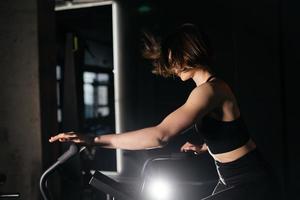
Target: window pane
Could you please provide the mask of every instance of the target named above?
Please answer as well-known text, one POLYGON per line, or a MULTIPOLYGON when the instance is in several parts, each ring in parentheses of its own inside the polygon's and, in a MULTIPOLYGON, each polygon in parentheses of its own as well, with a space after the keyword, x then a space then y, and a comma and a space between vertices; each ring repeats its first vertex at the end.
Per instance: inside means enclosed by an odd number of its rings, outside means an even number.
POLYGON ((90 84, 84 84, 84 104, 87 105, 93 105, 94 103, 94 97, 93 92, 94 94, 94 89, 92 85, 90 84))
POLYGON ((101 107, 99 108, 98 108, 97 112, 98 116, 105 117, 109 115, 109 107, 101 107))
POLYGON ((58 108, 57 111, 57 118, 58 122, 62 122, 62 113, 60 108, 58 108))
POLYGON ((108 87, 106 86, 98 86, 98 105, 107 105, 108 103, 108 87))
POLYGON ((93 112, 94 101, 93 94, 94 90, 93 86, 90 84, 84 84, 84 97, 85 113, 85 117, 88 118, 93 118, 94 114, 93 115, 94 111, 93 112))
POLYGON ((90 72, 84 72, 83 77, 83 82, 86 83, 93 83, 95 78, 96 78, 96 73, 90 72))
POLYGON ((58 64, 56 67, 56 78, 57 80, 61 80, 61 68, 58 64))
POLYGON ((97 75, 97 81, 99 81, 101 83, 108 83, 109 81, 109 74, 99 73, 97 75))

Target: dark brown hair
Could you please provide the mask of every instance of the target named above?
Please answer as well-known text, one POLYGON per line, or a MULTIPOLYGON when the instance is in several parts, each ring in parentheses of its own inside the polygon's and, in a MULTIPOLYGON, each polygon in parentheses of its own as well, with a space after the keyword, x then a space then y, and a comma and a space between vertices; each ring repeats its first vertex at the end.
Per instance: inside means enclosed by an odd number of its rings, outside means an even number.
POLYGON ((195 25, 191 24, 184 24, 177 28, 174 32, 170 34, 166 37, 162 39, 156 38, 151 34, 147 33, 144 34, 143 45, 144 43, 143 53, 143 57, 152 61, 153 67, 154 65, 153 73, 167 77, 174 74, 174 69, 181 71, 188 69, 196 68, 200 65, 206 67, 210 65, 212 61, 213 56, 211 47, 208 40, 207 35, 199 30, 195 25))

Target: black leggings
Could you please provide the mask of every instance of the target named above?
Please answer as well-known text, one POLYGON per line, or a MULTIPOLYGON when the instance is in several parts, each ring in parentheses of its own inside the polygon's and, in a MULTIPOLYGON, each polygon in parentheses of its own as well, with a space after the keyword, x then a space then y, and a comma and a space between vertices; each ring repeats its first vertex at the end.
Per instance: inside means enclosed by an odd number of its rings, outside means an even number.
POLYGON ((219 181, 211 195, 201 200, 263 200, 276 199, 276 197, 280 196, 275 194, 276 190, 276 184, 268 166, 256 149, 254 150, 244 156, 232 162, 226 163, 215 162, 219 176, 219 181))

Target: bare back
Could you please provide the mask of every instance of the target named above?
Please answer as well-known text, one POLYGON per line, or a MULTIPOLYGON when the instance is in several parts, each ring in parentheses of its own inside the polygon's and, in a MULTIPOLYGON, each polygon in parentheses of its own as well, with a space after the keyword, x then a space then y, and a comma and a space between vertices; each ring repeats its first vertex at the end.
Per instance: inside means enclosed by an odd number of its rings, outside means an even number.
MULTIPOLYGON (((210 84, 214 89, 215 94, 220 101, 219 101, 217 106, 210 112, 206 115, 216 120, 224 122, 230 122, 235 120, 239 118, 241 114, 240 113, 239 107, 236 99, 231 89, 228 85, 227 83, 220 79, 213 79, 209 82, 205 83, 206 84, 210 84)), ((233 161, 239 158, 256 148, 256 146, 254 142, 250 139, 246 144, 238 148, 228 152, 218 154, 214 154, 208 149, 212 157, 216 160, 223 163, 233 161)))

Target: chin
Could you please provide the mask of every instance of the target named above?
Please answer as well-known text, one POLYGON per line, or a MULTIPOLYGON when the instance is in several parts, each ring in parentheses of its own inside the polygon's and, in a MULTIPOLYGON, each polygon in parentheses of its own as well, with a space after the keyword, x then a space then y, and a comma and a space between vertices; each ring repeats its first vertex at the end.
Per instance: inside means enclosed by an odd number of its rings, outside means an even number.
POLYGON ((182 81, 186 81, 191 77, 186 77, 182 76, 180 77, 182 81))
POLYGON ((182 72, 180 75, 180 77, 182 81, 186 81, 190 79, 191 77, 192 79, 192 77, 191 73, 187 72, 182 72))
POLYGON ((181 78, 181 81, 185 82, 187 79, 185 79, 181 78))

